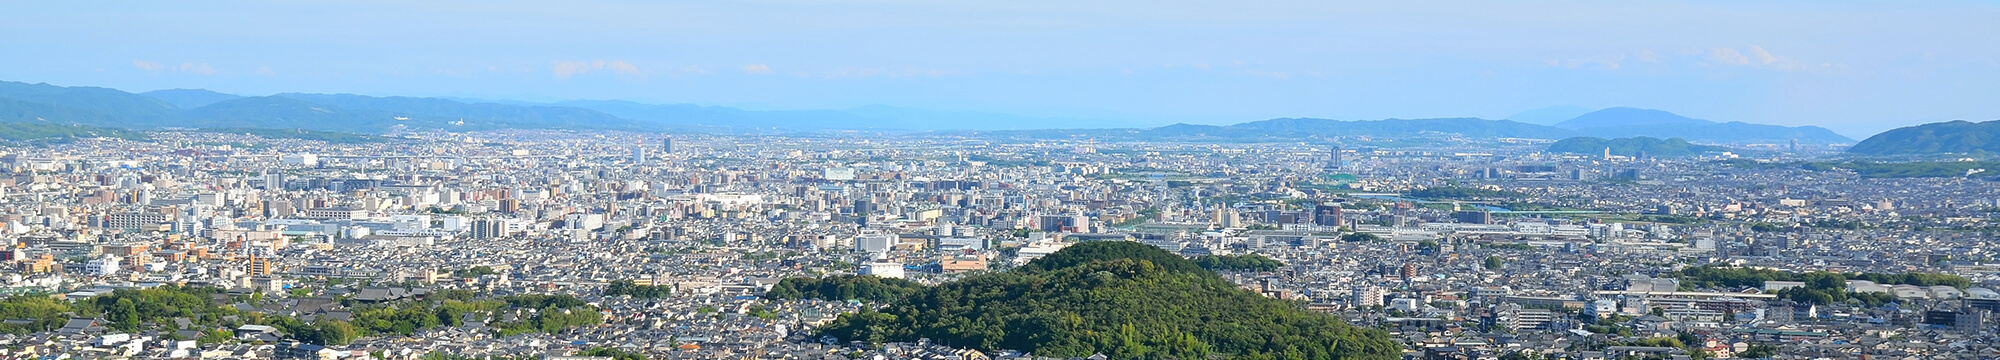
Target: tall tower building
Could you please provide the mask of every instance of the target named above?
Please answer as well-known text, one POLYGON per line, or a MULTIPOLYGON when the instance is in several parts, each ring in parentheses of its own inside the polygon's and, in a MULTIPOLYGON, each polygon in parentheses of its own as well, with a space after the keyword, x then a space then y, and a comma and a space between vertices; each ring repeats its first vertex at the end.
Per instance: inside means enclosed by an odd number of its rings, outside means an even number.
POLYGON ((1331 147, 1330 162, 1327 167, 1329 169, 1339 169, 1343 167, 1342 150, 1339 146, 1331 147))
POLYGON ((632 162, 636 164, 643 163, 645 162, 645 152, 642 141, 633 148, 632 157, 632 162))
POLYGON ((674 140, 670 136, 664 138, 662 142, 662 152, 663 156, 672 154, 674 151, 674 140))

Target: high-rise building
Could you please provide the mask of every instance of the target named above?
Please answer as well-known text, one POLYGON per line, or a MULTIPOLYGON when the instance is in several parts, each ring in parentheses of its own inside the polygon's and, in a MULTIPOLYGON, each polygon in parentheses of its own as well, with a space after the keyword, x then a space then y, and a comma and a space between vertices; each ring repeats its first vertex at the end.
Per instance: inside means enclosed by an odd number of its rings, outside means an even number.
POLYGON ((284 177, 282 173, 274 172, 267 172, 262 175, 265 189, 270 190, 284 190, 284 177))
POLYGON ((670 155, 674 152, 674 140, 670 137, 665 137, 662 141, 662 152, 663 156, 670 155))
POLYGON ((1313 222, 1316 225, 1337 227, 1342 225, 1342 208, 1337 205, 1316 205, 1314 209, 1313 222))
POLYGON ((273 271, 272 264, 268 258, 261 258, 252 256, 248 261, 249 262, 246 267, 247 272, 251 275, 270 275, 273 271))
POLYGON ((1464 224, 1488 224, 1492 223, 1491 213, 1486 211, 1458 211, 1454 213, 1454 219, 1458 222, 1464 224))
POLYGON ((643 146, 640 144, 638 144, 642 146, 635 146, 632 150, 632 163, 637 164, 644 163, 646 159, 645 156, 645 151, 643 146))
POLYGON ((1342 151, 1340 147, 1336 146, 1331 148, 1330 155, 1330 161, 1327 168, 1335 170, 1339 169, 1343 166, 1342 151))
POLYGON ((1376 307, 1383 306, 1383 300, 1387 293, 1384 289, 1374 286, 1363 286, 1355 289, 1353 296, 1353 304, 1357 307, 1376 307))
POLYGON ((499 219, 488 218, 472 221, 469 234, 471 238, 478 239, 493 239, 507 236, 509 231, 506 222, 499 219))

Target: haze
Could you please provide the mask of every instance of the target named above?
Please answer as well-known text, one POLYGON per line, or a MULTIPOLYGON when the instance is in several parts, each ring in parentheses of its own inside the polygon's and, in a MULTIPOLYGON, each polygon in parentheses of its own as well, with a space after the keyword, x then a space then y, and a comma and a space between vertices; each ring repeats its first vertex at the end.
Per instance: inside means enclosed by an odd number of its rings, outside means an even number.
POLYGON ((521 100, 611 99, 781 109, 847 108, 875 104, 938 110, 962 110, 1095 119, 1146 127, 1178 122, 1220 124, 1284 117, 1351 119, 1458 117, 1503 118, 1522 111, 1555 106, 1657 108, 1708 120, 1823 126, 1858 139, 1889 128, 1954 119, 2000 119, 1993 84, 2000 82, 2000 4, 1985 2, 1768 3, 1706 2, 1635 4, 1624 2, 1393 2, 958 1, 522 2, 347 2, 333 3, 263 2, 14 3, 0 17, 0 79, 140 91, 171 88, 202 88, 245 95, 310 92, 521 100))

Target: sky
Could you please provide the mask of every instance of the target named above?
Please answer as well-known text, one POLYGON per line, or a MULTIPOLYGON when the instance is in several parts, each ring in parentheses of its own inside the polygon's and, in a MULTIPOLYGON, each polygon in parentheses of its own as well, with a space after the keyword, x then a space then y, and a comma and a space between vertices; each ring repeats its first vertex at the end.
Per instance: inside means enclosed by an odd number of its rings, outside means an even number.
POLYGON ((1345 120, 1451 117, 1503 118, 1522 111, 1556 106, 1656 108, 1708 120, 1822 126, 1857 139, 1895 127, 1942 121, 2000 118, 2000 1, 1691 1, 1182 1, 970 0, 544 1, 481 1, 9 2, 0 17, 0 80, 108 87, 131 91, 194 87, 245 95, 297 92, 453 97, 530 101, 605 99, 734 106, 750 109, 833 109, 872 105, 1108 120, 1140 125, 1180 123, 1226 124, 1282 117, 1313 117, 1345 120))

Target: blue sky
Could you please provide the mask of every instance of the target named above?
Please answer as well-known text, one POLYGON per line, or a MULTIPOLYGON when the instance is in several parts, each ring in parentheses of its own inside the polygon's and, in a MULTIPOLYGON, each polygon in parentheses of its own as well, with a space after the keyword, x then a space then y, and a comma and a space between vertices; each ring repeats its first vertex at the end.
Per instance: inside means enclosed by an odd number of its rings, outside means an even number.
POLYGON ((324 92, 527 100, 610 99, 782 109, 842 108, 875 105, 1105 119, 1153 125, 1178 122, 1223 124, 1279 117, 1362 119, 1472 116, 1494 118, 1552 105, 1652 107, 1710 120, 1824 126, 1858 139, 1892 127, 1939 121, 2000 119, 2000 2, 1865 2, 1401 1, 1366 3, 1319 1, 813 1, 769 0, 664 2, 366 1, 312 2, 13 2, 0 15, 0 80, 111 87, 132 91, 194 87, 255 96, 279 92, 324 92))

